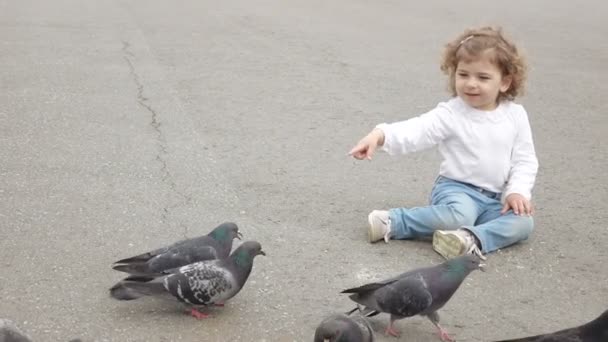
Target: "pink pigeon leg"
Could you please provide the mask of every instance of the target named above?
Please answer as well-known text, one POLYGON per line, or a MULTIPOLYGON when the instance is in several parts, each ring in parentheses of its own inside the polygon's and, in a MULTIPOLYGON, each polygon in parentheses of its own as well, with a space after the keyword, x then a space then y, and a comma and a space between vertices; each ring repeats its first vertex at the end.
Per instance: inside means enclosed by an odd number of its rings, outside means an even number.
POLYGON ((449 335, 446 330, 442 328, 439 324, 435 324, 437 327, 439 331, 439 336, 442 341, 447 342, 455 342, 455 340, 451 337, 449 335))
POLYGON ((443 329, 439 323, 439 316, 437 312, 436 311, 427 315, 427 316, 432 323, 437 327, 440 339, 445 342, 455 342, 455 340, 448 335, 447 331, 443 329))
POLYGON ((400 332, 394 328, 393 323, 394 325, 394 321, 391 319, 388 327, 386 328, 385 333, 386 334, 395 337, 400 337, 400 332))
POLYGON ((204 319, 210 317, 210 315, 208 314, 203 313, 199 311, 195 308, 192 308, 190 312, 190 314, 194 317, 198 319, 204 319))

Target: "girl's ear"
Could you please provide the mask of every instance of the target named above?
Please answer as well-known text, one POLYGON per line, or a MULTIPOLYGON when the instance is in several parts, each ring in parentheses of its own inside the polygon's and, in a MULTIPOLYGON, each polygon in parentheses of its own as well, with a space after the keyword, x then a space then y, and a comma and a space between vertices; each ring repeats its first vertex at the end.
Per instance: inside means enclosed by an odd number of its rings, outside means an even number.
POLYGON ((504 93, 508 91, 511 85, 513 79, 511 75, 510 75, 503 77, 501 82, 500 91, 502 93, 504 93))

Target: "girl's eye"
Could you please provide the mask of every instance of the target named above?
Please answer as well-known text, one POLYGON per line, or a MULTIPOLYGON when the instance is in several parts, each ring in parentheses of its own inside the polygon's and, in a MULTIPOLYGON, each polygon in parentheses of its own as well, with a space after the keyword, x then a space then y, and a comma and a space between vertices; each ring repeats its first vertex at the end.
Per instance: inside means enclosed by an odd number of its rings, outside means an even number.
POLYGON ((488 76, 480 76, 480 79, 484 80, 488 80, 491 78, 488 76))
POLYGON ((458 73, 458 76, 462 77, 466 77, 468 75, 465 73, 458 73))

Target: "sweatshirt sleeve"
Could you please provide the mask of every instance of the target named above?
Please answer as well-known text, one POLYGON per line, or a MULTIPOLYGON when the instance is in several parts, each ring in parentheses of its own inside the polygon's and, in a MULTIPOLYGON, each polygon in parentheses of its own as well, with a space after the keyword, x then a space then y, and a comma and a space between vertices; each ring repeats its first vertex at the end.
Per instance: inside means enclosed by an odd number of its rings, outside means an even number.
POLYGON ((530 125, 526 111, 520 106, 522 114, 518 116, 517 127, 518 131, 512 152, 511 165, 509 176, 503 197, 504 200, 509 194, 517 193, 522 195, 529 200, 531 199, 531 194, 535 181, 538 168, 538 161, 535 152, 530 125))
POLYGON ((384 123, 378 125, 375 127, 383 131, 385 139, 382 149, 391 155, 404 154, 423 150, 432 147, 448 137, 450 133, 451 121, 453 116, 448 106, 444 103, 440 103, 436 108, 422 115, 403 121, 390 124, 384 123))

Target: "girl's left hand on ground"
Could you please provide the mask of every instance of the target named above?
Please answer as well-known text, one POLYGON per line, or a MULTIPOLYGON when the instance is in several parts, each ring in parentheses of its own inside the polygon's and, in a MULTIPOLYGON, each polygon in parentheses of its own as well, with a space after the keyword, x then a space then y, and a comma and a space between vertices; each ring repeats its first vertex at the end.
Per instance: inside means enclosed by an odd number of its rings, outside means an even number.
POLYGON ((508 194, 500 214, 504 214, 511 209, 517 215, 521 215, 532 216, 534 212, 533 204, 521 194, 513 193, 509 195, 508 194))

